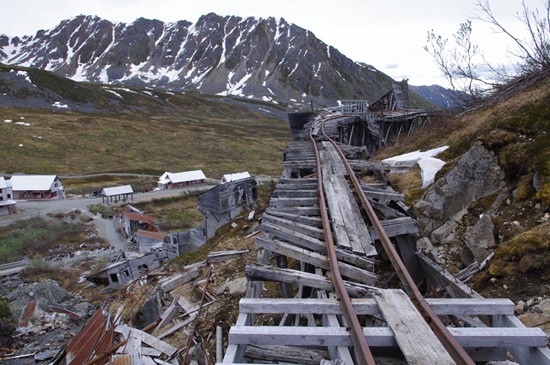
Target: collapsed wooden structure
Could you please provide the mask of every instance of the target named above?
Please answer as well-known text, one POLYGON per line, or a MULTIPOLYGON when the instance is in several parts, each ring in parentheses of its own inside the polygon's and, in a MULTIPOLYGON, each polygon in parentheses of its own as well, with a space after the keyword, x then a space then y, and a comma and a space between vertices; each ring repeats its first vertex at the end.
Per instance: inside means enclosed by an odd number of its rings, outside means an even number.
MULTIPOLYGON (((295 363, 304 364, 335 363, 360 364, 339 301, 335 299, 334 284, 328 276, 329 264, 321 222, 317 186, 315 156, 311 143, 303 140, 306 133, 293 133, 293 140, 285 150, 283 175, 274 191, 261 225, 264 234, 257 237, 256 244, 260 249, 257 262, 245 267, 250 284, 245 298, 240 301, 239 317, 229 332, 226 352, 221 363, 295 363)), ((335 238, 338 266, 370 349, 378 361, 390 356, 394 364, 457 364, 402 289, 393 289, 394 273, 380 254, 380 243, 376 232, 365 220, 346 179, 346 171, 331 145, 320 142, 324 195, 328 202, 331 224, 335 238)), ((447 330, 473 361, 505 360, 510 353, 519 364, 550 364, 550 352, 547 347, 547 336, 539 328, 526 328, 514 315, 514 303, 508 299, 485 299, 424 255, 416 251, 417 222, 415 217, 404 203, 404 197, 390 188, 381 179, 361 186, 418 287, 433 289, 437 297, 425 299, 431 309, 447 323, 447 330)), ((339 110, 332 110, 330 115, 337 116, 327 128, 341 142, 348 159, 359 157, 361 149, 341 138, 342 119, 352 119, 356 125, 363 124, 368 126, 375 121, 385 133, 371 134, 375 146, 383 145, 390 129, 383 129, 388 120, 348 115, 352 111, 359 114, 366 109, 366 103, 350 103, 339 110)), ((381 177, 382 167, 364 160, 351 160, 354 171, 381 177)), ((389 128, 393 130, 412 128, 405 112, 400 122, 389 128)), ((317 128, 318 121, 305 123, 305 128, 317 128)), ((292 129, 301 123, 294 123, 292 129)))

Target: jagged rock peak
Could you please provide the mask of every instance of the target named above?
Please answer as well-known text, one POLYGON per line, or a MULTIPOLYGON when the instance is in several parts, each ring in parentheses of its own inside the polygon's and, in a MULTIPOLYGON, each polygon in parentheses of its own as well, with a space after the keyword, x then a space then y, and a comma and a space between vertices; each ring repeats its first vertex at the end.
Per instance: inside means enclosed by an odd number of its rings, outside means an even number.
POLYGON ((96 16, 81 15, 62 21, 52 29, 38 31, 34 36, 16 37, 0 36, 0 62, 10 64, 44 69, 73 80, 181 90, 196 90, 207 94, 232 95, 269 101, 302 102, 312 100, 326 102, 349 98, 364 98, 372 101, 391 87, 391 78, 373 68, 352 61, 333 47, 326 44, 309 31, 280 18, 245 18, 207 13, 193 23, 186 21, 168 22, 140 18, 130 23, 114 23, 96 16))

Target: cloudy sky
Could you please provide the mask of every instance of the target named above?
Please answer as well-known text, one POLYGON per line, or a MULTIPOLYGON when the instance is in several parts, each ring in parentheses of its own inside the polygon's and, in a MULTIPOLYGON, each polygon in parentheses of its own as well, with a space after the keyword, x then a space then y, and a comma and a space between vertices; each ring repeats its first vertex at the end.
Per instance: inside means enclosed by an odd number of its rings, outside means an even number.
MULTIPOLYGON (((187 20, 194 23, 201 15, 214 12, 220 15, 234 15, 244 17, 283 17, 288 21, 311 31, 324 42, 333 46, 353 60, 370 64, 397 80, 408 78, 411 85, 435 84, 447 86, 433 59, 422 49, 426 44, 427 31, 434 29, 436 33, 450 39, 463 21, 480 14, 476 7, 477 0, 333 0, 329 1, 291 0, 141 0, 11 0, 3 2, 0 14, 0 33, 12 36, 33 35, 37 30, 52 28, 62 20, 82 14, 95 15, 111 21, 128 23, 140 17, 168 22, 180 20, 187 20)), ((509 53, 515 49, 505 36, 496 32, 485 23, 473 19, 473 38, 491 63, 509 63, 509 53)), ((521 10, 521 0, 491 0, 491 6, 496 17, 511 30, 525 38, 524 29, 516 14, 521 10)), ((523 0, 530 9, 543 9, 545 0, 523 0)))

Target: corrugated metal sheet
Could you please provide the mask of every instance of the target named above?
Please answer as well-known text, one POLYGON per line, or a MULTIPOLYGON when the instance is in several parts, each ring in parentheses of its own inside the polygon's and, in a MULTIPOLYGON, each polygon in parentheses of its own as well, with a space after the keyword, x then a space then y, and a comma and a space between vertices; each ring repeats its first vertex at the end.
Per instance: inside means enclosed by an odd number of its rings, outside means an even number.
POLYGON ((139 354, 135 353, 133 354, 124 354, 118 355, 111 360, 108 364, 111 365, 143 365, 144 363, 141 358, 139 354))
POLYGON ((96 352, 97 346, 105 342, 103 340, 104 336, 110 336, 112 342, 108 345, 112 345, 113 329, 108 329, 109 320, 103 313, 102 308, 98 308, 94 314, 75 338, 67 345, 66 354, 66 365, 83 365, 93 357, 96 352))
POLYGON ((135 221, 137 221, 141 223, 145 223, 158 224, 157 220, 154 217, 137 213, 131 212, 123 212, 122 215, 130 220, 135 221))

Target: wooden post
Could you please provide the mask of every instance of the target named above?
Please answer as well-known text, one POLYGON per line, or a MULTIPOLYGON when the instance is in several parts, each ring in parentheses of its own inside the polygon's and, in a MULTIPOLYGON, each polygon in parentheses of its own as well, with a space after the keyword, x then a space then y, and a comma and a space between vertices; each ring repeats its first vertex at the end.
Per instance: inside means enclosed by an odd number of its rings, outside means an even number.
POLYGON ((216 330, 216 363, 221 363, 223 359, 223 338, 222 327, 217 325, 216 330))

